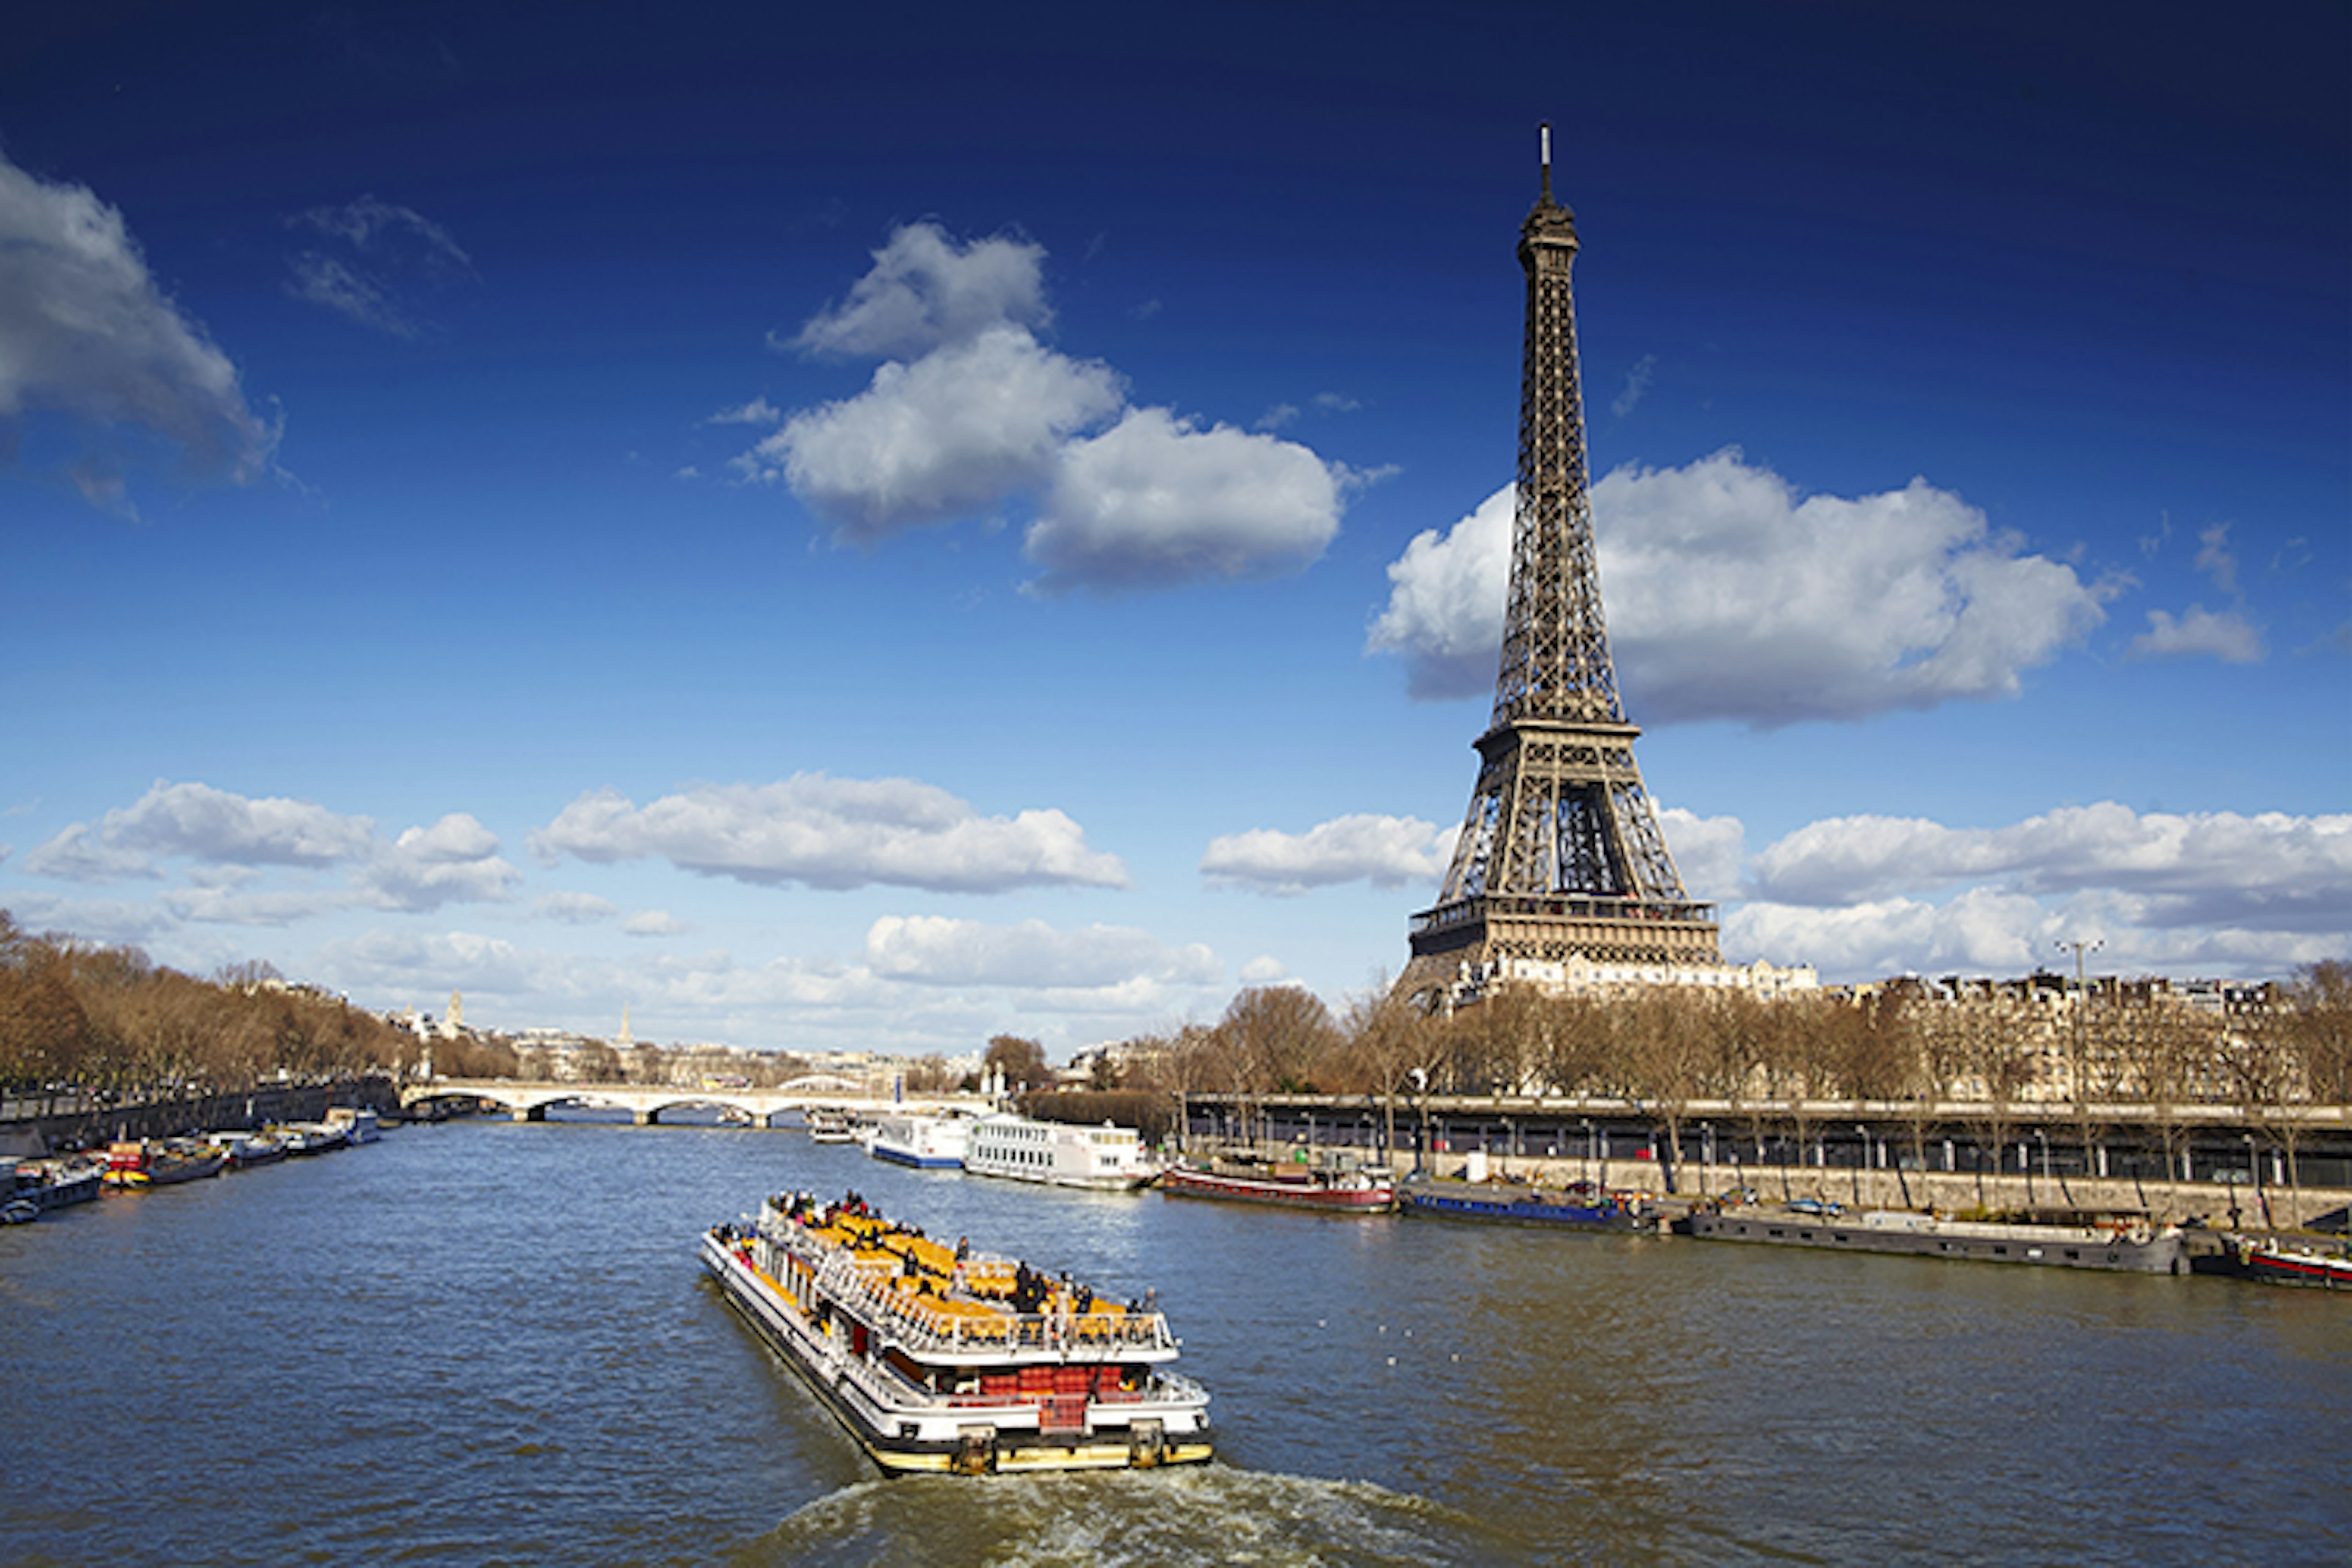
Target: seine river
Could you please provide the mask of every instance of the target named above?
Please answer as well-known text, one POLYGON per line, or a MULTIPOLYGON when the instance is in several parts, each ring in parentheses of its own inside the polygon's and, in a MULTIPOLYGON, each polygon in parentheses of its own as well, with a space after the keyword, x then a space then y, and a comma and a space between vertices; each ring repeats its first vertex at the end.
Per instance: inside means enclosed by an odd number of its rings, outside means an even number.
POLYGON ((2339 1563, 2352 1560, 2352 1300, 2212 1279, 2104 1276, 1276 1212, 1164 1197, 1075 1194, 887 1166, 794 1132, 578 1122, 394 1128, 376 1145, 68 1210, 0 1236, 0 1560, 13 1565, 141 1561, 187 1563, 1271 1564, 1880 1563, 2339 1563), (865 1192, 894 1215, 1127 1297, 1153 1286, 1184 1344, 1183 1367, 1213 1390, 1222 1462, 1188 1472, 887 1482, 705 1283, 693 1253, 700 1231, 785 1187, 865 1192))

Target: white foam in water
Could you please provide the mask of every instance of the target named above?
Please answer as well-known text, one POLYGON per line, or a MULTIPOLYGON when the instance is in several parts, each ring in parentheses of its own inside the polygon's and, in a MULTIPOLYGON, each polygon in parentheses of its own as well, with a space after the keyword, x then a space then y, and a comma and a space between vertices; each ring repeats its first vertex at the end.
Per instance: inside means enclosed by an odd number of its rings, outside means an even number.
POLYGON ((746 1563, 805 1564, 919 1563, 947 1568, 1155 1568, 1161 1564, 1235 1563, 1263 1568, 1413 1568, 1431 1563, 1512 1563, 1536 1561, 1530 1549, 1453 1510, 1373 1484, 1242 1471, 1221 1465, 1181 1471, 979 1479, 916 1478, 860 1483, 802 1508, 743 1555, 746 1563))

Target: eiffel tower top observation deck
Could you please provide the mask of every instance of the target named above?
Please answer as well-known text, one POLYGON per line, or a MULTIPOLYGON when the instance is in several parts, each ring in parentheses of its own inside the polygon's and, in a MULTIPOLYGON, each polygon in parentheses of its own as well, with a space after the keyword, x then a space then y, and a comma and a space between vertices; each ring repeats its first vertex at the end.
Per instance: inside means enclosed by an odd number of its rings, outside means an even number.
POLYGON ((1720 965, 1713 906, 1688 899, 1641 780, 1609 650, 1595 557, 1570 273, 1579 247, 1573 214, 1552 196, 1549 125, 1542 128, 1542 193, 1522 225, 1517 251, 1528 282, 1513 558, 1497 685, 1490 729, 1475 742, 1483 764, 1437 904, 1412 920, 1412 957, 1398 984, 1399 994, 1433 1002, 1496 979, 1548 977, 1578 956, 1596 964, 1682 967, 1720 965))

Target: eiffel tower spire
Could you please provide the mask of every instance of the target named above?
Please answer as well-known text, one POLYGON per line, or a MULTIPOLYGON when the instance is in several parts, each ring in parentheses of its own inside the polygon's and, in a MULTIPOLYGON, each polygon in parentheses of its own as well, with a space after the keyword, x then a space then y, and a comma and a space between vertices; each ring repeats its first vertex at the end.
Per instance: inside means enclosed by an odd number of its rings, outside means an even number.
POLYGON ((1541 195, 1521 226, 1517 252, 1528 282, 1512 566, 1497 684, 1490 728, 1475 742, 1483 764, 1437 904, 1412 918, 1412 955, 1397 989, 1428 1000, 1489 978, 1554 974, 1576 954, 1597 963, 1687 966, 1720 963, 1713 908, 1687 898, 1633 755, 1639 729, 1625 720, 1607 640, 1593 537, 1570 271, 1579 246, 1573 213, 1552 196, 1549 124, 1542 129, 1541 195))

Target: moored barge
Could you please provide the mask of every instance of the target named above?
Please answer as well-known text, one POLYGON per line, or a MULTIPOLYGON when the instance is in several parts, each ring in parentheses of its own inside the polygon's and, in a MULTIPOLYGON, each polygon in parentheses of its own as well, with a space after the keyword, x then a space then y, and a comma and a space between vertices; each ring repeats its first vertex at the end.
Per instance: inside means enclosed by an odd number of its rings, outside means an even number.
POLYGON ((1180 1352, 1162 1315, 1143 1303, 1117 1304, 1008 1260, 948 1247, 871 1213, 861 1201, 823 1206, 803 1194, 769 1200, 755 1221, 715 1227, 703 1239, 700 1257, 730 1302, 799 1374, 885 1471, 964 1473, 1139 1468, 1204 1462, 1213 1454, 1205 1389, 1170 1369, 1180 1352))
POLYGON ((2248 1278, 2270 1283, 2315 1287, 2327 1289, 2352 1290, 2352 1255, 2324 1252, 2312 1246, 2292 1244, 2271 1239, 2240 1242, 2237 1259, 2240 1271, 2248 1278))
POLYGON ((1402 1213, 1424 1217, 1521 1225, 1548 1228, 1601 1232, 1633 1232, 1657 1229, 1659 1222, 1655 1205, 1642 1194, 1595 1190, 1583 1183, 1553 1194, 1533 1188, 1507 1188, 1498 1192, 1492 1187, 1467 1184, 1432 1184, 1408 1188, 1399 1202, 1402 1213))
POLYGON ((1388 1213, 1395 1206, 1395 1184, 1387 1173, 1364 1170, 1352 1164, 1285 1163, 1247 1159, 1222 1159, 1204 1165, 1182 1162, 1165 1170, 1160 1179, 1161 1190, 1172 1195, 1244 1201, 1333 1213, 1362 1215, 1388 1213))
POLYGON ((2081 1224, 1956 1220, 1908 1211, 1872 1211, 1850 1220, 1837 1215, 1739 1208, 1713 1212, 1701 1208, 1676 1223, 1675 1229, 1706 1239, 2074 1268, 2184 1275, 2189 1271, 2179 1228, 2128 1219, 2081 1224))
POLYGON ((108 1187, 139 1190, 218 1176, 227 1164, 226 1152, 183 1140, 155 1141, 118 1141, 110 1146, 108 1168, 102 1180, 108 1187))

